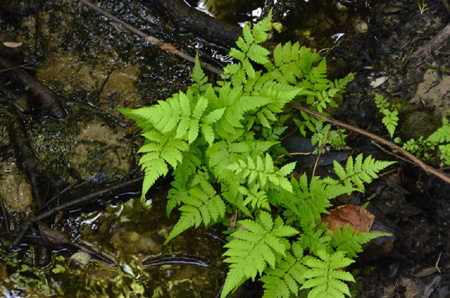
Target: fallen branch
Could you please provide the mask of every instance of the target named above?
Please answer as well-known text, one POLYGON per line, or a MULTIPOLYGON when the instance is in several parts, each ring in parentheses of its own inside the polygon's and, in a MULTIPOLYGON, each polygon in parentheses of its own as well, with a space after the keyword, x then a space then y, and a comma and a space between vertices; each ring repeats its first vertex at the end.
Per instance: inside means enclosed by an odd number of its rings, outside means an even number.
POLYGON ((288 105, 296 109, 300 110, 325 121, 332 124, 360 134, 370 138, 376 141, 389 147, 393 150, 398 152, 410 160, 415 164, 421 168, 427 173, 435 176, 450 184, 450 177, 443 173, 428 165, 412 154, 394 143, 380 137, 367 131, 323 115, 317 112, 315 112, 294 102, 290 102, 288 105))
POLYGON ((9 120, 9 135, 10 141, 14 149, 17 167, 25 173, 30 183, 32 192, 33 199, 38 207, 42 205, 46 200, 55 194, 56 179, 47 170, 36 156, 32 147, 27 133, 22 120, 16 113, 10 113, 9 120))
MULTIPOLYGON (((78 0, 87 6, 91 9, 97 12, 115 22, 119 24, 130 31, 140 36, 149 42, 153 45, 158 46, 162 50, 167 51, 184 59, 193 63, 195 62, 195 58, 179 50, 173 45, 169 43, 164 43, 158 39, 152 36, 148 35, 134 27, 110 14, 86 0, 78 0)), ((220 75, 224 72, 223 71, 205 62, 200 61, 200 65, 205 69, 213 73, 220 75)))
POLYGON ((59 211, 72 209, 76 207, 79 207, 87 203, 91 203, 103 197, 108 196, 116 195, 118 191, 123 191, 123 189, 131 186, 141 184, 144 178, 145 177, 140 177, 134 179, 117 184, 105 189, 101 190, 95 192, 68 202, 60 204, 56 207, 49 210, 41 213, 35 216, 32 222, 42 221, 42 220, 58 213, 59 211))
POLYGON ((413 57, 425 57, 429 55, 441 45, 449 39, 450 35, 450 24, 448 24, 445 28, 438 32, 439 33, 424 45, 417 50, 413 55, 413 57))
POLYGON ((45 86, 32 76, 26 71, 20 68, 8 59, 6 58, 0 58, 0 70, 16 81, 30 96, 38 105, 40 111, 44 114, 58 120, 64 119, 67 115, 67 113, 56 94, 52 90, 45 86))
POLYGON ((230 24, 216 18, 210 16, 190 6, 183 0, 144 0, 145 3, 149 3, 153 7, 154 7, 171 20, 180 30, 193 32, 198 36, 217 44, 227 47, 233 46, 243 31, 238 25, 230 24))

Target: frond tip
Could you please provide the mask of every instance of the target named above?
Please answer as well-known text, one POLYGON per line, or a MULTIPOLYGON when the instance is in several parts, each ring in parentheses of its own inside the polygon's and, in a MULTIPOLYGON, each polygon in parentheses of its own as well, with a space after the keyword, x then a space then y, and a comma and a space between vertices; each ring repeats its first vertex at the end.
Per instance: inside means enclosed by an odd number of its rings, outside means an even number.
POLYGON ((356 282, 350 273, 340 270, 340 269, 349 265, 355 261, 345 257, 345 253, 339 251, 329 255, 325 250, 319 250, 317 253, 318 258, 311 256, 305 256, 305 265, 311 268, 302 276, 306 280, 301 289, 312 289, 308 294, 308 298, 325 297, 344 298, 345 295, 350 296, 349 288, 344 281, 356 282))
POLYGON ((292 246, 292 252, 287 252, 285 257, 277 263, 275 268, 267 268, 265 271, 265 275, 260 279, 264 284, 263 286, 265 290, 264 293, 263 298, 270 298, 283 297, 287 298, 291 297, 291 293, 297 296, 299 291, 299 285, 303 285, 304 281, 303 276, 307 269, 302 263, 303 257, 303 251, 300 245, 296 241, 292 246))
POLYGON ((254 279, 258 273, 260 274, 266 269, 268 264, 271 268, 275 268, 276 260, 280 257, 285 256, 288 247, 284 237, 290 237, 299 233, 296 229, 284 224, 283 220, 279 217, 274 221, 269 213, 262 211, 259 215, 257 221, 249 220, 243 220, 239 222, 243 227, 232 234, 233 239, 224 246, 229 249, 223 255, 228 257, 223 261, 230 264, 230 268, 222 291, 221 298, 225 297, 232 291, 241 285, 243 281, 249 278, 254 279))
POLYGON ((378 178, 377 173, 381 171, 391 165, 395 163, 390 161, 379 161, 375 160, 372 156, 368 156, 367 158, 363 160, 363 154, 359 154, 353 161, 353 157, 350 156, 347 161, 345 170, 337 161, 334 161, 334 169, 336 173, 345 186, 351 187, 354 183, 359 190, 364 191, 365 189, 363 183, 371 183, 374 179, 378 178))

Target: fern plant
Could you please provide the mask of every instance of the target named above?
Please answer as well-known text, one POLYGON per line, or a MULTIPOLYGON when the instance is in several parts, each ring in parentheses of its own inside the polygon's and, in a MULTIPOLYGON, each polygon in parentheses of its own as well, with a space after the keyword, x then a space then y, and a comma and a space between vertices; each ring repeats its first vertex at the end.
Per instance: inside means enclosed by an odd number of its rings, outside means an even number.
POLYGON ((442 126, 435 131, 429 136, 425 140, 422 136, 418 140, 412 139, 403 144, 403 148, 411 152, 417 156, 431 162, 439 162, 441 166, 450 166, 450 124, 449 120, 445 116, 442 120, 442 126), (438 161, 436 156, 439 156, 438 161))
MULTIPOLYGON (((352 281, 351 274, 342 271, 361 250, 361 244, 377 235, 366 236, 345 230, 332 236, 320 221, 337 196, 354 191, 364 191, 364 185, 377 177, 377 173, 391 164, 360 155, 355 160, 349 159, 345 169, 335 162, 336 179, 315 177, 309 178, 304 173, 298 181, 292 174, 296 163, 283 164, 276 157, 287 152, 280 144, 280 136, 286 128, 285 121, 294 114, 284 106, 293 100, 323 113, 340 98, 352 76, 332 82, 326 78, 326 61, 297 43, 278 45, 273 54, 258 44, 267 40, 271 14, 252 28, 247 24, 243 29, 243 35, 229 53, 237 62, 225 67, 223 78, 214 85, 208 83, 197 57, 192 76, 193 84, 184 92, 177 93, 153 106, 134 110, 120 110, 142 127, 142 136, 147 140, 139 152, 143 154, 139 163, 145 173, 142 192, 143 197, 159 177, 166 175, 172 170, 173 182, 168 196, 167 216, 177 207, 181 214, 165 243, 189 228, 203 225, 207 227, 220 222, 228 227, 229 241, 225 246, 224 262, 231 264, 220 297, 225 297, 239 287, 245 280, 259 278, 264 283, 265 297, 288 297, 304 293, 311 297, 341 297, 349 293, 346 282, 352 281), (236 224, 229 218, 237 216, 238 220, 236 224)), ((330 138, 330 127, 316 119, 303 114, 298 122, 302 133, 323 136, 325 132, 337 148, 343 145, 344 131, 335 131, 335 137, 330 138)))
MULTIPOLYGON (((401 145, 404 149, 429 162, 439 162, 441 166, 450 166, 450 126, 449 121, 445 116, 442 120, 442 126, 426 138, 422 136, 417 139, 411 139, 401 145), (438 155, 439 160, 435 159, 438 155)), ((399 106, 391 106, 384 97, 378 94, 375 94, 375 102, 377 107, 384 116, 382 122, 390 134, 391 138, 392 138, 398 125, 399 118, 398 117, 399 106)), ((403 142, 398 136, 394 141, 399 144, 403 142)))
POLYGON ((399 118, 398 117, 399 107, 396 105, 391 106, 391 104, 381 95, 377 93, 375 95, 375 103, 381 114, 383 115, 382 122, 384 124, 390 135, 392 139, 396 128, 398 125, 399 118))

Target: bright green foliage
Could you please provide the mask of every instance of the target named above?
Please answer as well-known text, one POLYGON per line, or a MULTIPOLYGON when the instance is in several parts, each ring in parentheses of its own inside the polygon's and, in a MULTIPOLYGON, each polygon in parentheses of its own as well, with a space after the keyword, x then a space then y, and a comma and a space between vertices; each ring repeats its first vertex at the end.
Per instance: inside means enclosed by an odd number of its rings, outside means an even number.
POLYGON ((444 117, 442 120, 442 126, 425 139, 421 137, 417 140, 411 139, 403 144, 403 148, 411 152, 417 156, 422 158, 427 161, 436 162, 436 157, 435 150, 439 150, 440 154, 439 155, 440 162, 442 166, 450 166, 450 124, 448 119, 444 117))
POLYGON ((398 106, 392 106, 391 108, 391 104, 381 95, 376 93, 375 96, 375 103, 381 114, 382 113, 383 115, 382 122, 385 126, 389 133, 392 139, 393 136, 399 120, 398 115, 399 110, 398 106))
MULTIPOLYGON (((436 150, 439 150, 439 161, 441 166, 450 166, 450 127, 449 120, 445 116, 442 120, 442 126, 426 138, 422 136, 417 139, 410 139, 402 145, 403 149, 407 150, 426 161, 431 162, 437 162, 436 157, 436 150)), ((385 98, 379 94, 375 94, 375 102, 380 111, 384 116, 382 121, 392 137, 398 124, 399 119, 398 114, 399 107, 397 106, 391 107, 385 98)), ((396 137, 395 142, 397 143, 401 143, 401 139, 396 137)))
MULTIPOLYGON (((334 161, 334 167, 335 171, 339 178, 346 186, 351 187, 353 183, 359 190, 364 191, 365 189, 363 183, 371 183, 374 179, 378 178, 377 173, 382 170, 395 163, 396 162, 382 161, 377 161, 370 156, 363 160, 363 155, 361 154, 356 157, 354 162, 352 157, 350 156, 347 161, 345 170, 338 162, 334 161)), ((331 181, 330 179, 326 179, 326 181, 331 181)))
POLYGON ((349 287, 342 281, 355 281, 353 277, 350 273, 340 270, 354 262, 353 260, 345 257, 345 253, 340 251, 329 254, 324 250, 320 250, 316 253, 318 258, 310 256, 306 256, 305 265, 311 268, 302 276, 307 281, 303 284, 302 289, 310 288, 311 290, 308 294, 308 298, 321 297, 333 297, 337 298, 341 297, 350 296, 349 287))
MULTIPOLYGON (((225 261, 231 265, 223 287, 222 298, 236 290, 246 279, 260 277, 265 289, 264 297, 287 297, 307 294, 311 297, 338 297, 348 294, 348 288, 342 281, 352 281, 350 274, 337 270, 349 264, 362 243, 369 240, 370 236, 344 231, 333 236, 327 235, 326 226, 320 224, 321 218, 332 205, 332 200, 338 196, 357 190, 364 190, 362 184, 376 178, 378 172, 392 164, 358 156, 355 161, 350 158, 345 169, 336 162, 334 167, 339 179, 301 176, 298 181, 292 174, 296 164, 279 157, 289 155, 280 143, 281 136, 286 129, 285 122, 294 115, 285 107, 288 102, 295 101, 324 114, 328 107, 335 107, 352 75, 333 82, 326 78, 326 60, 296 43, 277 46, 273 54, 258 44, 267 40, 270 23, 270 16, 252 28, 246 24, 236 46, 229 54, 237 61, 224 69, 223 79, 214 86, 208 82, 197 58, 192 76, 193 84, 184 92, 177 93, 151 107, 134 110, 120 110, 142 128, 142 136, 147 139, 139 152, 143 154, 139 163, 146 174, 142 191, 144 196, 159 177, 166 175, 172 170, 173 182, 168 195, 167 216, 177 207, 181 215, 168 237, 166 243, 190 227, 208 226, 218 223, 229 225, 231 214, 238 214, 237 226, 229 229, 231 234, 226 245, 225 261)), ((331 126, 303 113, 297 123, 303 135, 312 134, 314 144, 320 145, 326 140, 329 147, 339 149, 345 145, 343 130, 331 130, 331 126)))
POLYGON ((274 203, 278 204, 286 208, 286 209, 283 215, 287 217, 287 223, 298 223, 303 229, 307 229, 311 224, 316 225, 321 221, 321 214, 327 213, 327 208, 331 207, 330 200, 340 195, 350 192, 355 189, 351 187, 347 187, 340 184, 327 185, 324 180, 314 177, 308 184, 308 179, 306 174, 303 174, 298 182, 295 178, 290 179, 293 187, 293 193, 282 193, 281 197, 272 193, 274 203))
POLYGON ((303 264, 303 249, 296 241, 292 246, 292 254, 289 250, 283 258, 279 261, 277 263, 275 268, 267 268, 265 271, 265 275, 260 279, 264 284, 265 291, 263 297, 290 297, 290 293, 291 293, 297 296, 299 292, 299 285, 303 285, 304 281, 303 275, 306 273, 307 269, 303 264))
POLYGON ((222 293, 221 297, 226 297, 231 291, 239 286, 244 281, 249 278, 253 279, 264 271, 268 264, 271 268, 275 268, 276 260, 285 255, 290 243, 285 241, 285 237, 291 237, 299 232, 292 227, 285 225, 280 217, 276 218, 275 223, 269 213, 261 211, 256 221, 250 220, 243 220, 239 222, 242 227, 230 236, 234 238, 224 246, 229 249, 223 255, 228 257, 223 261, 231 264, 230 268, 222 293))
POLYGON ((330 231, 329 234, 331 238, 330 245, 338 251, 341 251, 345 253, 347 257, 352 258, 356 258, 358 253, 362 252, 362 245, 382 235, 385 236, 389 234, 382 234, 375 232, 363 233, 356 231, 354 227, 350 227, 348 223, 342 230, 336 225, 334 233, 330 231))
POLYGON ((439 128, 427 138, 427 141, 438 144, 449 143, 450 143, 450 124, 448 119, 444 117, 442 120, 442 126, 439 128))
POLYGON ((205 180, 201 179, 197 185, 189 190, 185 196, 180 201, 184 204, 179 209, 182 213, 180 218, 172 230, 169 236, 165 242, 166 243, 179 234, 189 228, 194 226, 197 227, 203 222, 207 227, 211 223, 215 223, 219 221, 219 219, 223 218, 225 213, 225 205, 221 197, 216 192, 212 186, 205 180))
POLYGON ((284 166, 279 170, 275 167, 272 159, 270 155, 266 154, 264 161, 260 156, 257 156, 256 161, 251 158, 252 157, 247 157, 247 161, 243 160, 242 159, 235 163, 232 163, 226 168, 232 171, 241 178, 248 179, 247 184, 249 185, 257 180, 255 179, 258 178, 261 188, 265 188, 267 181, 286 190, 292 193, 292 187, 289 181, 286 176, 290 174, 295 167, 295 163, 291 163, 284 166))

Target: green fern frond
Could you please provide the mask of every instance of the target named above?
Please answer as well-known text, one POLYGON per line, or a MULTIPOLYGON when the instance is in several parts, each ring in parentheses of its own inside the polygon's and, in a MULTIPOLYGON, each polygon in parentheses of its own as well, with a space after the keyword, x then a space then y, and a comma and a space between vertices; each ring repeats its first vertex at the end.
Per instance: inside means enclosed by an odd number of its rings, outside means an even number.
POLYGON ((169 217, 173 209, 178 206, 181 205, 183 199, 185 199, 189 194, 188 195, 187 183, 184 181, 180 181, 174 180, 171 184, 172 188, 169 191, 167 199, 168 199, 166 207, 166 211, 167 217, 169 217))
POLYGON ((442 164, 446 165, 450 165, 450 144, 447 144, 443 145, 439 145, 438 148, 440 152, 440 159, 442 163, 442 164))
POLYGON ((176 168, 183 158, 183 152, 188 150, 188 144, 181 140, 176 140, 168 135, 164 135, 156 131, 152 131, 143 134, 147 139, 146 143, 140 149, 137 153, 145 153, 140 159, 139 164, 145 172, 145 176, 142 191, 142 196, 144 196, 159 177, 166 175, 168 172, 167 164, 169 164, 174 168, 176 168))
POLYGON ((311 51, 304 46, 303 45, 300 49, 298 64, 300 68, 304 74, 310 73, 313 65, 317 62, 321 60, 322 58, 320 55, 311 51))
POLYGON ((274 222, 271 215, 267 212, 261 211, 256 221, 250 220, 244 220, 237 222, 243 227, 231 235, 232 240, 224 246, 228 249, 223 255, 227 257, 223 262, 230 263, 230 267, 222 292, 221 297, 227 296, 230 292, 234 290, 244 281, 250 278, 254 279, 258 273, 261 275, 268 265, 274 269, 277 257, 286 255, 288 245, 284 239, 297 234, 297 230, 284 224, 281 218, 278 217, 274 222))
POLYGON ((336 173, 340 179, 346 186, 351 187, 353 182, 359 190, 364 191, 365 189, 363 184, 372 182, 372 180, 378 178, 377 173, 381 171, 396 162, 384 161, 378 161, 373 158, 369 155, 363 162, 363 154, 361 154, 356 157, 354 162, 352 157, 350 156, 347 161, 345 170, 337 161, 334 161, 334 169, 336 173))
POLYGON ((311 268, 302 276, 306 281, 300 289, 312 289, 308 294, 308 298, 323 297, 334 297, 336 298, 345 297, 345 295, 350 296, 349 288, 345 282, 355 282, 354 277, 349 273, 339 269, 346 267, 355 261, 345 257, 345 253, 339 251, 329 255, 325 250, 320 250, 316 253, 318 258, 311 256, 306 256, 305 259, 304 264, 311 268))
POLYGON ((427 141, 432 142, 437 144, 448 143, 450 142, 450 124, 448 119, 444 117, 442 120, 442 126, 439 128, 434 132, 427 138, 427 141))
POLYGON ((207 83, 208 79, 205 74, 200 65, 198 53, 197 51, 195 58, 195 63, 191 77, 195 83, 191 85, 191 89, 196 89, 199 93, 199 91, 203 91, 206 89, 202 87, 207 83))
POLYGON ((293 192, 292 195, 284 196, 284 199, 277 202, 286 208, 283 214, 288 218, 286 222, 292 224, 299 223, 303 230, 312 224, 315 225, 320 222, 322 214, 327 213, 327 210, 331 205, 330 201, 331 199, 326 191, 326 185, 317 177, 312 178, 311 182, 309 183, 305 172, 301 177, 299 181, 293 178, 291 180, 291 184, 293 188, 293 192))
POLYGON ((173 228, 165 242, 165 244, 184 231, 191 227, 197 227, 203 222, 207 228, 211 224, 218 222, 222 218, 224 217, 226 207, 221 197, 216 192, 212 186, 205 180, 201 179, 198 185, 191 188, 188 192, 188 194, 181 198, 183 206, 178 209, 182 212, 180 218, 173 228))
POLYGON ((314 90, 320 90, 318 91, 324 90, 330 81, 328 80, 327 75, 327 69, 326 60, 325 58, 321 59, 321 60, 317 66, 311 68, 311 71, 307 74, 308 81, 314 84, 314 90))
POLYGON ((198 148, 192 148, 187 152, 183 152, 183 158, 181 164, 177 166, 173 173, 174 181, 170 182, 172 187, 169 191, 168 196, 168 200, 166 208, 168 218, 173 209, 181 204, 183 198, 185 198, 188 194, 188 182, 192 181, 193 177, 197 176, 197 171, 202 165, 202 161, 203 159, 202 154, 198 148))
MULTIPOLYGON (((340 129, 332 130, 330 124, 326 124, 324 127, 324 122, 317 118, 311 119, 311 124, 314 123, 313 134, 311 137, 311 143, 313 146, 317 146, 313 153, 318 154, 323 145, 324 150, 326 151, 330 150, 330 146, 331 147, 337 150, 342 150, 346 145, 345 139, 347 136, 344 129, 340 129)), ((305 123, 307 127, 311 130, 310 124, 305 123)), ((305 131, 303 126, 303 132, 305 131)))
POLYGON ((330 231, 328 234, 331 236, 330 246, 336 249, 336 251, 342 251, 347 257, 352 258, 356 258, 358 253, 362 252, 362 245, 376 238, 389 235, 384 233, 374 232, 363 233, 355 231, 355 227, 351 227, 348 223, 342 230, 336 224, 334 233, 330 231))
POLYGON ((289 250, 281 260, 277 262, 275 268, 267 268, 264 272, 264 276, 259 280, 263 282, 264 292, 263 298, 275 298, 282 297, 287 298, 291 297, 291 293, 297 296, 299 291, 299 285, 303 285, 304 281, 303 276, 307 269, 303 264, 303 250, 296 241, 292 246, 292 254, 289 250))
POLYGON ((246 161, 242 159, 227 166, 227 169, 233 171, 236 175, 240 175, 243 179, 247 179, 247 183, 250 184, 255 182, 257 178, 259 183, 263 189, 268 181, 269 182, 276 186, 278 186, 287 191, 292 193, 292 187, 289 181, 286 177, 288 175, 292 172, 295 167, 295 162, 285 165, 279 170, 274 166, 273 161, 270 155, 266 154, 264 161, 261 156, 257 156, 255 160, 248 156, 246 161))
POLYGON ((271 9, 265 18, 260 22, 254 25, 253 29, 253 33, 255 40, 256 43, 260 43, 264 42, 268 39, 272 16, 272 9, 271 9))
POLYGON ((398 124, 399 119, 398 114, 398 110, 389 111, 385 110, 383 112, 384 116, 382 119, 382 123, 384 124, 389 133, 391 137, 392 138, 395 132, 395 130, 398 124))
POLYGON ((249 59, 259 64, 263 65, 270 62, 269 58, 268 57, 270 53, 270 51, 269 51, 263 47, 257 44, 252 44, 249 49, 247 54, 248 54, 249 59))
POLYGON ((151 169, 153 161, 158 159, 162 159, 169 164, 174 168, 181 162, 183 157, 182 152, 188 150, 189 148, 188 144, 184 141, 175 139, 169 135, 162 134, 155 130, 156 131, 149 132, 142 134, 147 140, 145 144, 139 149, 138 153, 146 153, 140 158, 139 164, 144 168, 150 167, 151 169))
POLYGON ((273 55, 276 68, 272 67, 267 70, 271 71, 270 76, 274 79, 281 83, 286 84, 290 84, 295 85, 304 75, 298 63, 299 59, 299 43, 297 42, 293 45, 289 42, 283 45, 279 44, 275 47, 273 55))
POLYGON ((302 228, 302 232, 299 236, 297 240, 298 244, 305 250, 307 250, 312 254, 316 254, 320 250, 326 249, 329 247, 329 243, 331 239, 331 237, 325 233, 326 229, 326 225, 321 225, 317 226, 316 224, 312 223, 311 224, 302 228))
POLYGON ((259 188, 259 185, 255 183, 253 186, 246 187, 242 186, 239 186, 238 191, 243 195, 245 199, 243 203, 246 206, 250 204, 253 210, 262 209, 269 211, 270 211, 270 205, 267 199, 267 193, 259 188))
POLYGON ((381 95, 377 93, 375 95, 375 103, 381 114, 383 115, 382 122, 385 126, 389 133, 391 137, 392 138, 395 132, 395 130, 398 125, 399 117, 398 119, 398 114, 399 112, 397 108, 393 107, 391 107, 390 103, 381 95))
POLYGON ((144 179, 142 187, 142 195, 140 196, 144 197, 149 190, 154 184, 159 177, 165 176, 168 172, 169 170, 166 163, 165 162, 162 158, 157 158, 159 159, 153 159, 152 164, 151 168, 150 166, 143 168, 144 174, 144 179))
POLYGON ((341 94, 345 93, 347 86, 353 79, 355 75, 354 73, 351 73, 345 77, 340 79, 336 79, 334 82, 330 82, 330 88, 336 90, 333 95, 333 99, 334 98, 342 99, 342 98, 341 94))

